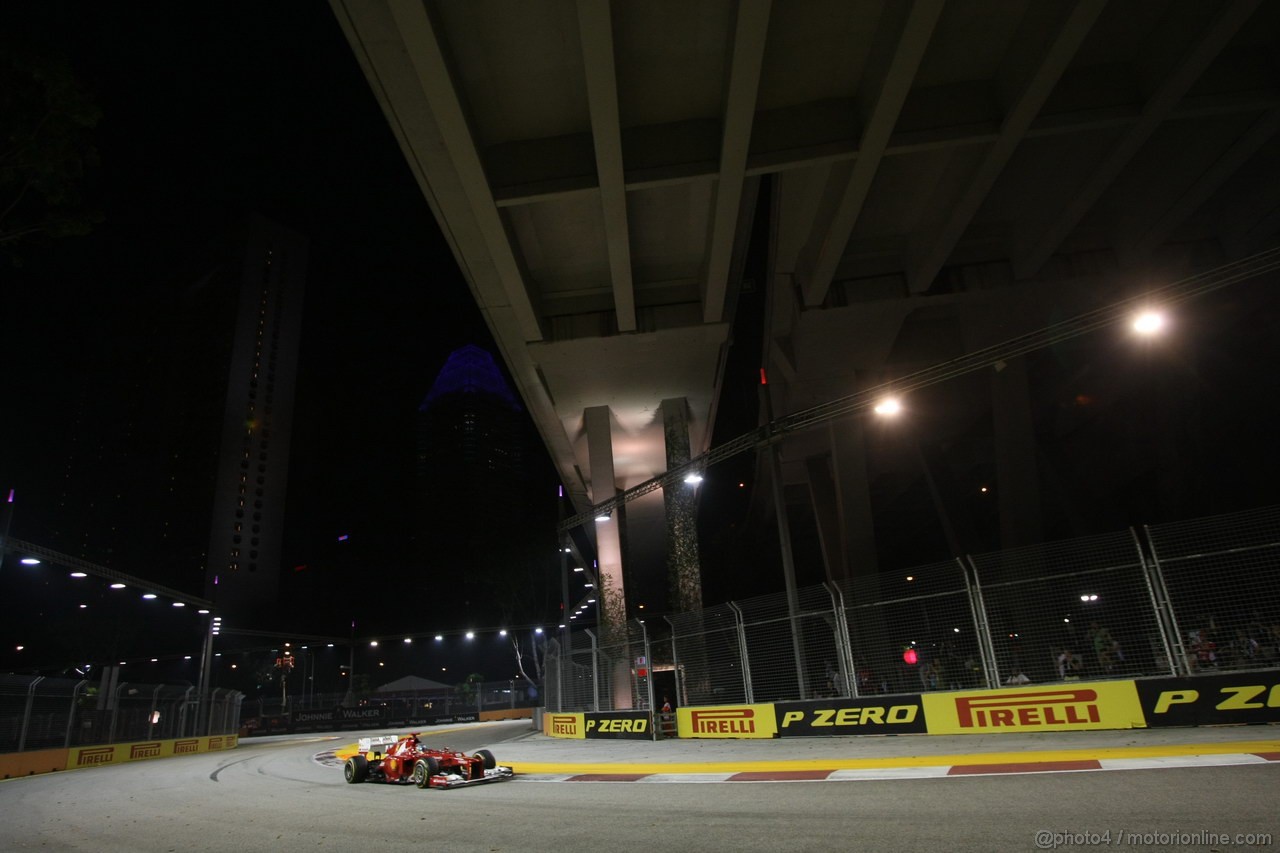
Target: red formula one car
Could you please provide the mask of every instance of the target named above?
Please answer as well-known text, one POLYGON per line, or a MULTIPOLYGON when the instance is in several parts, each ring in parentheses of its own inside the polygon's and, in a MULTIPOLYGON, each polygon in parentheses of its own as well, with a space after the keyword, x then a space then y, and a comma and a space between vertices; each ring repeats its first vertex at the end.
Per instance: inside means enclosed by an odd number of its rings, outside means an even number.
POLYGON ((491 751, 482 749, 471 755, 446 749, 431 749, 422 744, 416 732, 402 737, 388 736, 361 738, 358 743, 358 753, 347 760, 344 766, 345 779, 349 783, 372 781, 415 784, 419 788, 447 788, 505 780, 515 775, 510 767, 498 766, 491 751))

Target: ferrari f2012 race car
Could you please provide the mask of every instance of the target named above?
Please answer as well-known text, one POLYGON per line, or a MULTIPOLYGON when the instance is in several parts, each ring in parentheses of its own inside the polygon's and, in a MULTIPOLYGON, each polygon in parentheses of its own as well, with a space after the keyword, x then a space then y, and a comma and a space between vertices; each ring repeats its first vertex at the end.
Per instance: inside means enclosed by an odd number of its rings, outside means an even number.
POLYGON ((482 749, 471 755, 447 749, 431 749, 422 744, 416 732, 400 737, 394 735, 360 738, 358 742, 358 753, 345 761, 344 774, 347 783, 376 781, 406 784, 411 782, 419 788, 448 788, 504 780, 514 776, 512 768, 498 765, 490 751, 482 749))

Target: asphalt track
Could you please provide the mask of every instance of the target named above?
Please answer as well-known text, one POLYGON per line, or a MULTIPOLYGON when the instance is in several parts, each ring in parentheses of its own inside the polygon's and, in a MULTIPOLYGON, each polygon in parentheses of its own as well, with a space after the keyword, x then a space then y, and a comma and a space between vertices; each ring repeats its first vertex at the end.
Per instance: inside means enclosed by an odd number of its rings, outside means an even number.
POLYGON ((356 740, 357 733, 246 739, 233 751, 28 777, 0 782, 0 849, 59 851, 300 850, 588 851, 654 849, 669 853, 692 851, 855 850, 1028 850, 1094 846, 1130 850, 1251 850, 1280 845, 1280 732, 1273 726, 1068 733, 1050 735, 849 737, 759 740, 610 741, 553 739, 530 731, 528 721, 425 730, 431 742, 469 752, 485 746, 520 775, 508 782, 446 791, 343 782, 339 755, 356 740))

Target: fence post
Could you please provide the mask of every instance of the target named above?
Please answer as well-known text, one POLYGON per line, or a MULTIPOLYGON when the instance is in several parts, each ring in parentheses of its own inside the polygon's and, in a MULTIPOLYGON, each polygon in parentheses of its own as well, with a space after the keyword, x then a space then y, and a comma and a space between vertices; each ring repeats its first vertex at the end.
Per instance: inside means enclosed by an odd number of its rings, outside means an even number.
POLYGON ((117 724, 120 716, 120 699, 122 691, 127 687, 128 681, 120 684, 116 687, 113 704, 111 722, 108 742, 114 743, 116 739, 117 724))
POLYGON ((686 691, 682 669, 680 665, 676 639, 677 635, 676 626, 669 617, 663 616, 665 620, 671 628, 671 642, 672 664, 674 669, 676 700, 678 705, 685 705, 686 691))
POLYGON ((81 689, 87 685, 87 680, 81 680, 75 687, 73 691, 69 710, 66 734, 64 740, 64 748, 70 747, 76 716, 75 712, 81 689))
POLYGON ((650 734, 651 740, 657 740, 656 725, 658 709, 655 705, 653 682, 653 660, 648 636, 644 621, 635 619, 641 630, 643 652, 648 675, 646 677, 647 706, 650 716, 650 734))
POLYGON ((591 664, 593 698, 592 699, 592 709, 595 713, 600 711, 599 699, 600 689, 600 673, 598 661, 598 646, 596 637, 588 628, 583 631, 589 636, 591 643, 591 654, 592 666, 591 664))
POLYGON ((858 698, 856 671, 856 666, 852 658, 851 641, 849 637, 842 593, 836 585, 831 583, 823 583, 833 601, 833 615, 835 622, 835 639, 841 676, 844 683, 844 690, 842 695, 858 698))
POLYGON ((1151 554, 1151 564, 1147 563, 1136 530, 1130 528, 1144 570, 1143 574, 1156 611, 1157 621, 1168 658, 1172 675, 1190 675, 1190 669, 1182 639, 1182 636, 1163 576, 1163 572, 1149 526, 1144 525, 1143 529, 1151 554))
POLYGON ((29 686, 24 711, 22 724, 18 744, 18 751, 21 752, 25 749, 25 741, 27 736, 33 705, 36 685, 45 679, 43 676, 36 676, 29 686))
POLYGON ((985 605, 977 569, 970 555, 966 555, 963 561, 957 558, 969 595, 970 607, 977 633, 980 658, 983 662, 984 676, 988 688, 995 689, 1000 687, 1000 678, 985 605), (966 562, 972 574, 972 583, 966 570, 966 562))
POLYGON ((190 705, 190 696, 195 687, 188 687, 184 694, 180 706, 179 720, 176 732, 178 736, 184 736, 187 730, 186 725, 190 705))
POLYGON ((754 702, 753 688, 751 680, 749 655, 747 645, 744 617, 741 610, 736 603, 731 601, 727 603, 735 617, 736 630, 738 638, 740 658, 743 675, 744 695, 745 703, 749 704, 754 702))

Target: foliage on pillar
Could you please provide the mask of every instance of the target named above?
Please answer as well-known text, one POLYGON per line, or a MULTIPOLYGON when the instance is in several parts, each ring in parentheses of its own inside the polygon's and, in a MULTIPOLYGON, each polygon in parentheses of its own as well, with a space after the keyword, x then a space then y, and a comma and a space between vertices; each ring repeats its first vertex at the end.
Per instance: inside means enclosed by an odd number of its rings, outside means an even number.
POLYGON ((597 587, 599 612, 599 625, 602 645, 615 646, 625 644, 627 637, 626 623, 627 616, 624 592, 618 578, 603 572, 599 574, 597 587))
MULTIPOLYGON (((669 607, 676 612, 691 612, 703 609, 696 508, 696 489, 691 485, 677 484, 663 490, 666 519, 669 607)), ((691 455, 688 431, 687 402, 682 398, 662 402, 665 447, 668 470, 690 462, 691 455)))

